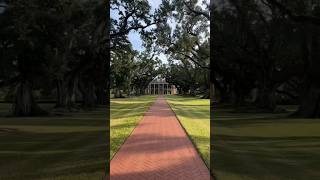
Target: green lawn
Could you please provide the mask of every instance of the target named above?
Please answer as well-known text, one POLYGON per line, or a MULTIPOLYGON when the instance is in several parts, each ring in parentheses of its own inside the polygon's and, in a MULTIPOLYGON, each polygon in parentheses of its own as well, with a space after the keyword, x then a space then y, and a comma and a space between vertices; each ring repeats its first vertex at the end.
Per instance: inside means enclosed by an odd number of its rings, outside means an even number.
MULTIPOLYGON (((54 115, 46 117, 30 117, 26 118, 4 117, 10 109, 9 104, 0 103, 0 179, 21 180, 21 179, 28 180, 44 179, 49 180, 90 180, 101 179, 105 170, 107 144, 105 140, 107 131, 106 126, 106 119, 107 113, 105 107, 100 107, 90 111, 83 111, 71 113, 65 113, 62 115, 54 115)), ((53 104, 41 104, 45 109, 49 109, 53 108, 53 104)))
POLYGON ((286 118, 288 114, 266 114, 234 113, 227 107, 214 109, 214 125, 213 129, 214 135, 213 139, 214 143, 213 170, 218 180, 271 180, 320 180, 320 119, 290 119, 286 118))
POLYGON ((176 114, 192 141, 195 145, 208 167, 209 167, 210 163, 210 109, 209 111, 210 104, 208 99, 202 99, 190 97, 174 96, 165 96, 168 102, 176 114))
POLYGON ((110 135, 111 146, 110 151, 110 158, 112 158, 116 152, 124 142, 131 133, 134 128, 137 124, 142 118, 144 114, 152 104, 155 100, 156 96, 138 96, 140 97, 129 98, 111 99, 111 112, 110 135))

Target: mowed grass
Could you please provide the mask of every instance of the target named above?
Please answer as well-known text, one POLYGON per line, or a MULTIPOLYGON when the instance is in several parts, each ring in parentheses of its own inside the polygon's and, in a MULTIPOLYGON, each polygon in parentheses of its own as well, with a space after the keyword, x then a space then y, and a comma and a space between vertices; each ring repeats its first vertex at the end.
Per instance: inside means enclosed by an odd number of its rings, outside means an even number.
MULTIPOLYGON (((91 180, 100 179, 104 176, 106 161, 106 151, 107 147, 106 136, 107 132, 106 123, 107 112, 105 107, 102 106, 90 111, 83 111, 40 117, 5 117, 11 107, 9 104, 0 103, 0 179, 21 180, 36 180, 40 179, 44 180, 91 180)), ((55 104, 40 104, 44 109, 51 110, 55 104)))
POLYGON ((110 158, 112 158, 126 139, 131 133, 138 123, 142 118, 144 114, 156 99, 156 96, 138 96, 140 97, 115 99, 111 99, 111 107, 110 111, 111 115, 110 132, 110 158))
POLYGON ((289 119, 287 113, 280 114, 244 113, 232 113, 232 109, 218 106, 214 108, 213 145, 214 154, 213 159, 213 171, 218 180, 223 180, 225 179, 232 180, 319 180, 320 176, 320 119, 289 119))
POLYGON ((176 114, 180 122, 187 132, 192 141, 195 145, 201 156, 204 160, 208 168, 210 164, 210 109, 210 103, 208 99, 202 99, 190 97, 185 97, 172 95, 168 95, 166 98, 169 104, 173 110, 176 114))

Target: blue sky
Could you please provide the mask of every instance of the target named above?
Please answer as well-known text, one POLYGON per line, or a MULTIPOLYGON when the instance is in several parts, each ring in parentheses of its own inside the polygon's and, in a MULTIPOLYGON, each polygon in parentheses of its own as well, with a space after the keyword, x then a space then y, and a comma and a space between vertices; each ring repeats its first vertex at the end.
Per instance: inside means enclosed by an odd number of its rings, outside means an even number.
POLYGON ((1 0, 0 1, 0 14, 2 14, 5 10, 5 6, 6 8, 7 4, 1 0))

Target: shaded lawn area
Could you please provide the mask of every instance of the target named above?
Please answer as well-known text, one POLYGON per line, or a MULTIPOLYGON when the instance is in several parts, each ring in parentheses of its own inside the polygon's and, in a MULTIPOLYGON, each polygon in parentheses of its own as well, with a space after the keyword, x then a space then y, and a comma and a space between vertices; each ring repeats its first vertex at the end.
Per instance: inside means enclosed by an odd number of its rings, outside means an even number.
POLYGON ((110 111, 111 115, 110 132, 110 158, 112 158, 126 139, 131 133, 138 123, 142 118, 144 114, 153 103, 157 96, 138 96, 140 97, 127 98, 111 99, 111 107, 110 111))
POLYGON ((195 145, 201 156, 204 160, 207 166, 210 167, 210 108, 209 110, 210 104, 209 99, 202 99, 191 97, 185 97, 173 95, 166 96, 167 101, 173 110, 176 114, 183 127, 184 127, 192 141, 195 145))
MULTIPOLYGON (((214 135, 213 140, 214 154, 213 158, 214 165, 213 170, 218 180, 222 180, 226 179, 231 180, 282 180, 286 179, 295 180, 320 180, 320 119, 289 119, 286 113, 279 114, 245 113, 232 113, 231 109, 226 107, 222 108, 218 107, 214 109, 214 125, 213 129, 214 135)), ((287 108, 292 110, 292 107, 287 108)))
MULTIPOLYGON (((68 112, 61 115, 54 115, 42 117, 4 117, 11 108, 9 104, 0 103, 0 179, 21 180, 21 179, 28 180, 44 179, 49 180, 90 180, 101 179, 105 172, 106 156, 105 152, 107 148, 106 137, 107 130, 106 125, 106 120, 107 114, 106 107, 102 106, 90 111, 68 112)), ((54 104, 39 104, 45 109, 49 110, 53 108, 54 104)))

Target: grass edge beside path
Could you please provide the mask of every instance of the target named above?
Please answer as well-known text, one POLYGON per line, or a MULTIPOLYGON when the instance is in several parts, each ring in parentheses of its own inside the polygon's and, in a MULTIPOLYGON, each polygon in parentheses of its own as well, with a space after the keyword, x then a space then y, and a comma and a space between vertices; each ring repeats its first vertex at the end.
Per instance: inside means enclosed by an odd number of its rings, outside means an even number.
POLYGON ((110 114, 111 118, 110 119, 110 160, 111 160, 129 136, 130 136, 134 129, 139 123, 142 119, 145 113, 155 101, 157 96, 152 96, 147 95, 143 96, 133 97, 131 98, 111 99, 110 114))
POLYGON ((202 159, 208 168, 210 169, 210 112, 209 108, 210 104, 208 99, 201 99, 194 97, 185 97, 174 95, 169 95, 165 97, 168 104, 175 114, 179 122, 193 144, 202 159))

